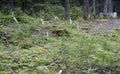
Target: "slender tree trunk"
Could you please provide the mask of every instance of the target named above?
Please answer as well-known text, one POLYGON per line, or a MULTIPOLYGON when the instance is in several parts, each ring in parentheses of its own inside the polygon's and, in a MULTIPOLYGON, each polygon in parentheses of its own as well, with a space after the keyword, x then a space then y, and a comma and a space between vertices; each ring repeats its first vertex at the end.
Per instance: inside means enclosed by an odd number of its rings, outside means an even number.
POLYGON ((89 5, 89 0, 83 0, 84 6, 84 17, 85 19, 89 19, 90 18, 90 14, 89 5))
POLYGON ((24 6, 25 8, 25 3, 23 2, 21 2, 21 6, 23 13, 25 9, 24 6))
POLYGON ((104 3, 105 1, 104 6, 104 14, 106 15, 108 12, 108 1, 110 0, 105 0, 104 3))
POLYGON ((0 7, 2 7, 2 1, 0 1, 0 7))
POLYGON ((105 0, 104 7, 104 13, 105 17, 109 18, 113 18, 113 4, 112 0, 105 0))
POLYGON ((114 12, 113 11, 113 4, 112 0, 105 0, 104 7, 104 12, 105 14, 110 13, 114 12))
POLYGON ((14 8, 13 4, 13 0, 10 0, 9 3, 10 12, 14 11, 13 10, 13 6, 14 8))
POLYGON ((71 20, 70 15, 70 5, 69 0, 65 0, 65 20, 66 20, 70 23, 71 20))
POLYGON ((96 17, 96 4, 95 0, 93 0, 93 10, 94 20, 96 17))
POLYGON ((109 3, 108 8, 108 12, 111 13, 113 12, 113 1, 111 0, 109 0, 108 5, 109 3))

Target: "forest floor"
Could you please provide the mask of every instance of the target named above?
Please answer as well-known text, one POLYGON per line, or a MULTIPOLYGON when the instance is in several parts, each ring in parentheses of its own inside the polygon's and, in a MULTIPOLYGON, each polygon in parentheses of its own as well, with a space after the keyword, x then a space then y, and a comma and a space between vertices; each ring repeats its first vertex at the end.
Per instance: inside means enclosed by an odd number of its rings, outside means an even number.
POLYGON ((63 21, 54 21, 52 22, 46 21, 45 24, 42 24, 38 21, 31 23, 8 24, 0 25, 1 28, 0 33, 0 74, 119 74, 120 72, 120 23, 120 19, 112 19, 108 20, 106 19, 102 19, 104 20, 86 21, 82 21, 84 22, 78 21, 73 21, 73 24, 69 25, 69 24, 63 21))
POLYGON ((102 34, 106 33, 110 33, 111 30, 114 30, 118 28, 119 26, 120 21, 119 23, 120 20, 118 19, 114 20, 116 19, 111 20, 113 19, 109 20, 106 22, 107 21, 103 21, 97 20, 88 25, 89 24, 83 25, 85 24, 79 26, 83 28, 88 28, 87 32, 90 33, 98 33, 102 34))

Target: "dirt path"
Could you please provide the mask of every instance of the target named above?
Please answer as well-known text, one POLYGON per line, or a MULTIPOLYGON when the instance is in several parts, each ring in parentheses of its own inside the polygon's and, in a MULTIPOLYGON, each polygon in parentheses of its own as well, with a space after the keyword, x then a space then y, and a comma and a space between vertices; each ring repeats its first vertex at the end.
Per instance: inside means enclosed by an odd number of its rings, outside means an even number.
POLYGON ((111 33, 111 31, 117 29, 119 26, 120 28, 120 20, 118 19, 116 20, 109 20, 104 22, 102 21, 96 21, 89 25, 90 27, 88 28, 91 28, 87 30, 87 33, 101 33, 99 34, 111 33))

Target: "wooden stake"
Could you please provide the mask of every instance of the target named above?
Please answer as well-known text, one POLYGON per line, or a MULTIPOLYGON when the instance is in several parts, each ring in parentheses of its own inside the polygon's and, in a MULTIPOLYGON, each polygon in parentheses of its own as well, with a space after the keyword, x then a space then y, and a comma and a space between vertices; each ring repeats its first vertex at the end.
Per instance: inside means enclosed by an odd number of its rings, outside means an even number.
POLYGON ((41 23, 44 24, 44 20, 42 19, 40 19, 41 23))
POLYGON ((46 39, 49 40, 49 32, 46 32, 46 39))
POLYGON ((17 19, 14 17, 13 16, 13 20, 17 23, 18 23, 17 19))

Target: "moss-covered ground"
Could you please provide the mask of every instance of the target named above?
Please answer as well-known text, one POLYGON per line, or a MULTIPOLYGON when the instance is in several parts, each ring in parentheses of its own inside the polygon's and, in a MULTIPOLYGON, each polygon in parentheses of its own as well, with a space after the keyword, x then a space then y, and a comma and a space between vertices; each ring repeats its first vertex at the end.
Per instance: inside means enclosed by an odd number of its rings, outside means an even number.
POLYGON ((27 22, 21 23, 15 24, 17 23, 6 24, 0 25, 0 74, 57 74, 61 72, 60 74, 119 74, 120 72, 120 24, 119 20, 105 20, 87 21, 73 21, 73 24, 69 24, 64 21, 60 20, 55 20, 45 21, 44 24, 41 24, 39 19, 38 18, 34 19, 33 18, 29 20, 27 18, 27 22))

